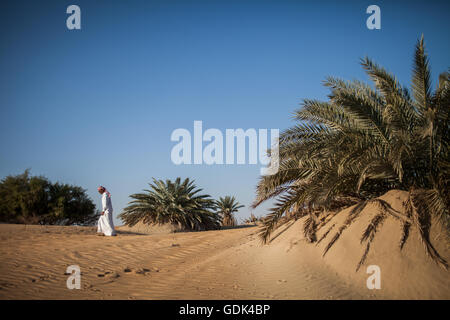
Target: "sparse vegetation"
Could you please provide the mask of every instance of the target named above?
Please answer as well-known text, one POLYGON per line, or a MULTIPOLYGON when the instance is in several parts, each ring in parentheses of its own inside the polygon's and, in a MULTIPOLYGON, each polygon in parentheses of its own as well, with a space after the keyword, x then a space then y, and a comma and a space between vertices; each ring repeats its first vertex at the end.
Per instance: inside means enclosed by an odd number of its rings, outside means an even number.
POLYGON ((83 225, 90 225, 96 222, 97 217, 94 204, 81 187, 57 183, 51 183, 47 178, 40 176, 31 176, 28 169, 24 173, 14 176, 8 176, 0 182, 0 221, 10 223, 33 224, 68 225, 78 224, 83 225))
POLYGON ((246 224, 256 224, 259 220, 260 222, 260 218, 257 218, 252 212, 250 216, 250 217, 245 219, 244 222, 246 224))
POLYGON ((240 208, 244 207, 244 205, 240 205, 236 200, 234 196, 233 197, 229 196, 223 197, 225 198, 220 197, 216 202, 217 213, 219 214, 221 218, 222 226, 234 226, 238 224, 234 215, 235 211, 237 213, 240 208))
MULTIPOLYGON (((399 236, 401 249, 408 238, 410 228, 414 226, 418 230, 427 254, 442 267, 447 268, 447 263, 434 248, 429 239, 432 218, 436 217, 448 227, 450 198, 449 193, 450 163, 449 150, 450 128, 449 118, 450 106, 450 84, 449 71, 440 75, 436 90, 432 90, 431 74, 423 37, 417 43, 414 56, 411 90, 402 86, 394 76, 368 58, 362 59, 361 64, 373 83, 374 87, 359 81, 345 81, 330 77, 323 84, 330 89, 329 101, 304 100, 301 109, 295 112, 296 125, 280 135, 280 170, 276 175, 262 177, 258 185, 253 208, 270 199, 276 199, 276 205, 265 218, 260 234, 263 241, 267 242, 272 232, 279 223, 280 219, 295 208, 296 217, 308 217, 304 233, 311 242, 323 240, 315 238, 315 232, 324 226, 336 209, 354 205, 346 222, 332 237, 325 250, 325 254, 339 238, 342 233, 360 214, 368 203, 376 203, 380 210, 362 235, 361 242, 367 242, 366 251, 359 264, 364 262, 375 234, 385 217, 389 215, 403 222, 403 234, 399 236), (392 189, 409 191, 409 198, 404 204, 405 214, 396 213, 386 202, 376 198, 392 189)), ((332 232, 332 226, 326 233, 332 232)))
POLYGON ((133 199, 119 216, 123 220, 125 224, 131 227, 140 222, 147 224, 163 224, 168 223, 180 226, 186 230, 203 230, 218 229, 220 226, 220 216, 214 212, 215 206, 214 200, 208 195, 198 194, 203 190, 196 187, 193 181, 186 178, 183 182, 179 177, 173 182, 167 179, 166 181, 153 179, 153 183, 149 184, 150 188, 142 193, 133 194, 129 197, 133 199))

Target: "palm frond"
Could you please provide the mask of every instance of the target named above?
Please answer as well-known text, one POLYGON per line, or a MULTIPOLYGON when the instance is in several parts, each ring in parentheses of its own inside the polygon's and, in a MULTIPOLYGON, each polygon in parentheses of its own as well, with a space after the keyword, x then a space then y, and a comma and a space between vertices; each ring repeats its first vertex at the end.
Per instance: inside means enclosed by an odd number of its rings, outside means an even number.
POLYGON ((374 217, 364 232, 360 240, 361 244, 365 241, 367 242, 365 251, 364 252, 357 266, 356 270, 357 272, 364 263, 370 250, 370 247, 372 242, 379 227, 385 219, 387 215, 383 212, 381 212, 374 217))
MULTIPOLYGON (((333 236, 324 251, 324 256, 351 223, 360 216, 361 212, 368 203, 374 203, 387 216, 391 216, 402 222, 403 228, 400 243, 400 249, 405 245, 412 227, 420 226, 419 231, 429 256, 441 265, 445 264, 429 241, 429 224, 424 212, 428 210, 430 216, 439 218, 450 230, 450 197, 447 191, 450 186, 450 72, 441 73, 437 89, 432 93, 430 68, 423 37, 416 44, 411 89, 402 86, 396 77, 368 58, 361 59, 362 66, 374 84, 374 87, 359 81, 346 81, 332 77, 325 79, 324 84, 330 91, 327 101, 304 99, 299 110, 294 111, 295 126, 282 132, 279 145, 279 171, 276 175, 262 177, 258 183, 253 208, 270 199, 277 199, 277 203, 266 218, 259 234, 265 243, 284 214, 294 203, 298 208, 331 209, 336 210, 357 203, 344 223, 333 236), (419 208, 404 204, 406 214, 396 211, 387 202, 376 198, 392 189, 409 190, 413 188, 422 191, 415 192, 411 204, 416 203, 419 208), (341 199, 354 199, 349 202, 341 199)), ((307 238, 313 235, 312 230, 318 230, 325 225, 308 219, 304 226, 307 238)), ((368 228, 369 236, 366 251, 370 249, 370 235, 377 230, 368 228)), ((321 242, 333 228, 332 226, 317 242, 321 242)))

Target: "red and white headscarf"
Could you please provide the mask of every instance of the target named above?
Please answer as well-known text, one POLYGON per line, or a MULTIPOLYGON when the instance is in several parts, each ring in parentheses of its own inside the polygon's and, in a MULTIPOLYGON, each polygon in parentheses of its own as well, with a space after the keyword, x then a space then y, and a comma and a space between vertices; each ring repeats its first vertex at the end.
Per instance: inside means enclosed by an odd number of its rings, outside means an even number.
POLYGON ((102 190, 106 193, 109 198, 111 197, 111 195, 109 191, 103 186, 99 186, 98 189, 99 191, 102 190))

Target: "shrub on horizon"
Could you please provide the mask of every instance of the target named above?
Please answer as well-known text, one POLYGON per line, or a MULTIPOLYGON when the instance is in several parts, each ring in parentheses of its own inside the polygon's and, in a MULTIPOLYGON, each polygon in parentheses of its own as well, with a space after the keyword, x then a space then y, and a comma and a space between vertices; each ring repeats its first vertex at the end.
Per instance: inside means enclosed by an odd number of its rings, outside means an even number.
POLYGON ((58 183, 52 183, 46 178, 42 176, 30 176, 29 170, 25 170, 25 172, 16 176, 11 175, 4 178, 0 183, 0 221, 8 223, 33 224, 66 225, 71 225, 75 224, 84 225, 90 225, 94 224, 97 218, 95 210, 95 205, 85 192, 81 187, 58 183))
POLYGON ((180 227, 185 230, 196 231, 216 229, 220 229, 220 217, 214 212, 215 204, 213 199, 208 195, 203 195, 197 194, 203 190, 198 188, 188 177, 183 182, 179 177, 173 182, 167 179, 166 181, 153 179, 153 183, 149 183, 150 189, 142 191, 145 192, 129 195, 133 199, 119 216, 126 225, 131 227, 135 225, 139 222, 146 224, 164 224, 168 223, 180 227))

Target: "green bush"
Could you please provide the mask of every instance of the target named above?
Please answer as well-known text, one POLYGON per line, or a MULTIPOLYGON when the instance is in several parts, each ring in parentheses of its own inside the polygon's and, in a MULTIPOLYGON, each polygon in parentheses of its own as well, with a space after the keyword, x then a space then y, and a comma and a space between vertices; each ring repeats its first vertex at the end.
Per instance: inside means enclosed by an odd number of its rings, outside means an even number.
POLYGON ((51 183, 47 178, 40 176, 30 176, 28 169, 24 173, 14 176, 8 176, 0 182, 0 221, 10 223, 71 225, 76 224, 88 225, 94 223, 96 219, 95 206, 92 201, 81 187, 57 183, 51 183))
POLYGON ((193 181, 187 178, 183 181, 178 177, 175 181, 167 180, 166 181, 153 179, 153 183, 149 184, 151 190, 144 190, 144 193, 133 194, 129 197, 133 199, 119 216, 127 226, 131 227, 140 222, 147 224, 171 224, 181 226, 184 230, 196 231, 216 229, 220 228, 220 216, 214 212, 215 204, 214 200, 208 195, 198 194, 202 189, 197 188, 193 181))

